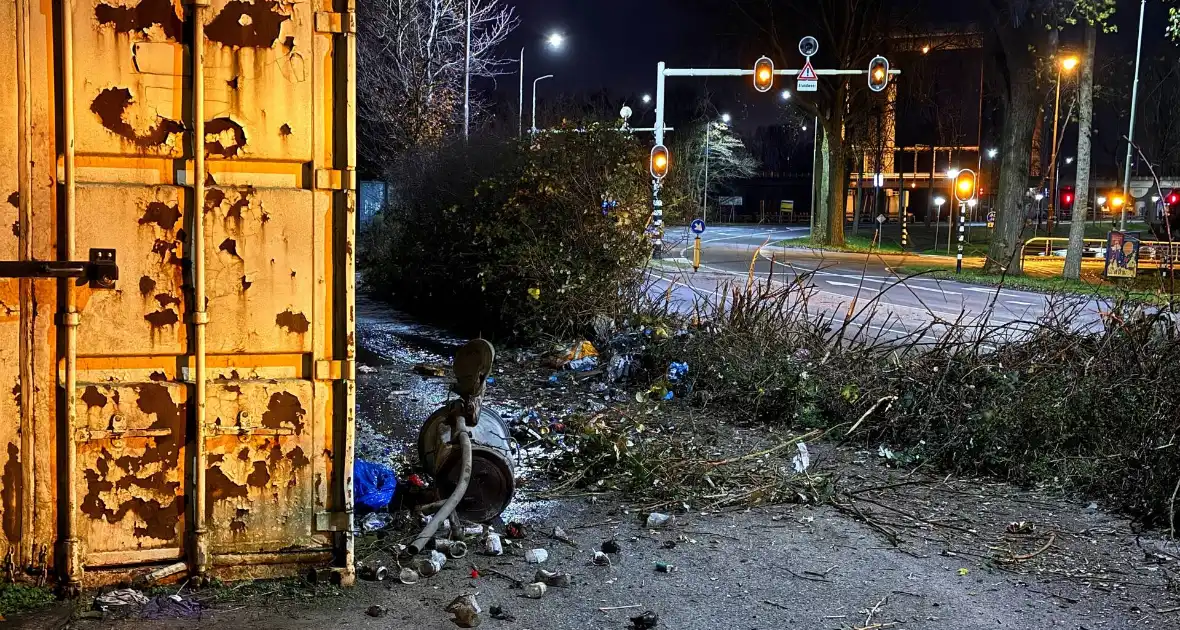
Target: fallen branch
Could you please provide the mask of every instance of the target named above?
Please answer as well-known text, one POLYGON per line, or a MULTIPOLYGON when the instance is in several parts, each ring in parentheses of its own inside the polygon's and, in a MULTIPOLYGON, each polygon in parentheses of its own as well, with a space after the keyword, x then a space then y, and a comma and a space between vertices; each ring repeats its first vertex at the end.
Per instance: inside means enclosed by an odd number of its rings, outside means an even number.
POLYGON ((1049 549, 1055 541, 1056 533, 1051 531, 1047 542, 1040 548, 1028 554, 1012 555, 1010 559, 1001 559, 1002 562, 1019 562, 1029 560, 1041 554, 1049 549))
POLYGON ((706 465, 713 468, 749 460, 758 459, 762 457, 776 453, 794 444, 817 438, 823 435, 824 430, 814 430, 805 434, 783 442, 776 446, 759 452, 749 454, 739 457, 711 462, 707 462, 706 465))
POLYGON ((884 411, 888 411, 894 401, 895 401, 899 398, 895 395, 891 395, 880 398, 849 428, 844 437, 850 436, 862 423, 866 419, 877 410, 881 404, 886 402, 890 403, 886 407, 884 411))

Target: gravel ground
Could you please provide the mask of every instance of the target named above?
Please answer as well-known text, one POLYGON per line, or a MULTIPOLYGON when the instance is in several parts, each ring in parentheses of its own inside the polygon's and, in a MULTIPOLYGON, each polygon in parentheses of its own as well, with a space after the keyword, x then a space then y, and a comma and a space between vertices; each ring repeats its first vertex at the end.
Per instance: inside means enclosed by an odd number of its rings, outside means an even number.
MULTIPOLYGON (((682 510, 675 524, 654 531, 644 527, 640 515, 614 495, 578 496, 546 501, 529 499, 543 481, 535 468, 522 468, 523 490, 505 518, 525 523, 530 536, 498 558, 475 555, 449 562, 439 575, 414 585, 365 581, 346 591, 289 582, 255 584, 218 597, 202 620, 73 622, 72 627, 161 628, 456 628, 444 606, 461 594, 474 594, 483 609, 481 627, 526 630, 628 628, 629 618, 649 610, 659 614, 658 628, 691 630, 796 628, 817 629, 1004 629, 1180 627, 1180 547, 1085 502, 1068 501, 1048 491, 1015 488, 995 481, 935 477, 887 468, 877 454, 822 445, 813 445, 813 473, 839 479, 832 504, 783 506, 704 513, 682 510), (553 588, 539 601, 524 598, 511 579, 529 580, 538 567, 524 562, 523 549, 545 548, 550 554, 543 568, 573 574, 571 588, 553 588), (593 551, 610 538, 623 546, 610 567, 594 566, 593 551), (557 525, 568 531, 573 544, 560 543, 547 535, 557 525), (494 604, 516 618, 511 622, 490 617, 494 604), (656 561, 676 566, 673 572, 656 572, 656 561), (368 616, 370 606, 383 606, 385 616, 368 616)), ((362 300, 358 307, 362 362, 377 369, 360 375, 358 389, 359 454, 373 460, 398 464, 415 438, 417 427, 447 394, 445 381, 414 375, 413 364, 446 362, 448 353, 461 341, 406 321, 381 306, 362 300)), ((603 405, 603 397, 570 385, 555 389, 536 383, 537 371, 505 358, 500 361, 489 404, 511 410, 547 405, 556 414, 573 405, 603 405)), ((397 565, 373 536, 358 539, 358 556, 370 564, 397 565)), ((717 440, 731 446, 757 443, 760 435, 749 429, 713 426, 717 440)))

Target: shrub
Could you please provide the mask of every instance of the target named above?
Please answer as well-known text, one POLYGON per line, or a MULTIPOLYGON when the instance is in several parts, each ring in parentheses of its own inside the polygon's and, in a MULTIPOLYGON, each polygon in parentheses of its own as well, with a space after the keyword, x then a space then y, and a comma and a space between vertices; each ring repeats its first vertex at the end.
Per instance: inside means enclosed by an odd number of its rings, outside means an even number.
POLYGON ((618 316, 638 292, 642 263, 650 250, 644 234, 649 215, 650 181, 642 148, 632 137, 608 128, 540 134, 529 144, 495 142, 462 150, 458 146, 420 160, 409 176, 396 183, 397 201, 380 215, 363 237, 361 265, 368 288, 426 319, 490 337, 528 339, 544 333, 560 336, 587 334, 595 315, 618 316))

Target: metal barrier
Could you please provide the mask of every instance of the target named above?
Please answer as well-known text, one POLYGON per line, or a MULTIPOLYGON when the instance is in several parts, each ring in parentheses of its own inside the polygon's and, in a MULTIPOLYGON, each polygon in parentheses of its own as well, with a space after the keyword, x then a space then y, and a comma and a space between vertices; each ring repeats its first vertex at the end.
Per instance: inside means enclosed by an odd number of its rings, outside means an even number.
MULTIPOLYGON (((1041 260, 1060 260, 1063 264, 1070 239, 1055 237, 1034 237, 1025 241, 1022 247, 1020 261, 1022 271, 1025 266, 1025 260, 1030 257, 1041 260)), ((1159 268, 1167 264, 1169 260, 1180 261, 1180 242, 1148 241, 1140 241, 1139 268, 1159 268)), ((1105 260, 1106 239, 1083 239, 1083 262, 1087 259, 1105 260)))

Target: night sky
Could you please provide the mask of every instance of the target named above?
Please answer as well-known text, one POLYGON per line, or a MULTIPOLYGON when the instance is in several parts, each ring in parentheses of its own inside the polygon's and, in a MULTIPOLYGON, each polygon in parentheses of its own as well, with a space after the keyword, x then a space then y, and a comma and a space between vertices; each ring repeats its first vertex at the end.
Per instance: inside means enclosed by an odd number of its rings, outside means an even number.
MULTIPOLYGON (((506 43, 503 56, 516 58, 521 47, 525 48, 526 110, 533 77, 554 73, 555 78, 540 84, 539 101, 559 95, 575 95, 605 90, 618 99, 636 99, 630 104, 639 111, 638 95, 654 92, 656 63, 663 60, 673 67, 741 67, 752 65, 753 57, 741 48, 733 33, 737 31, 707 11, 712 0, 507 0, 516 10, 522 22, 506 43), (548 50, 543 43, 547 34, 555 31, 566 35, 565 47, 559 51, 548 50)), ((1103 169, 1102 161, 1115 162, 1120 137, 1125 131, 1138 13, 1138 2, 1121 2, 1116 21, 1120 33, 1099 36, 1096 82, 1109 87, 1096 102, 1095 166, 1103 169)), ((708 90, 718 109, 733 113, 737 129, 769 125, 788 118, 769 95, 757 95, 743 80, 724 78, 707 81, 699 79, 669 79, 669 90, 675 82, 693 83, 695 89, 708 90)), ((1166 8, 1149 2, 1144 58, 1178 52, 1162 35, 1166 8)), ((515 111, 518 74, 501 77, 495 88, 495 98, 515 111)), ((978 86, 963 89, 963 101, 978 102, 978 86)), ((1076 133, 1066 128, 1064 146, 1076 146, 1076 133)), ((1064 34, 1065 44, 1081 36, 1079 32, 1064 34)), ((775 61, 781 66, 799 60, 775 61)), ((968 22, 969 15, 952 16, 968 22)))

